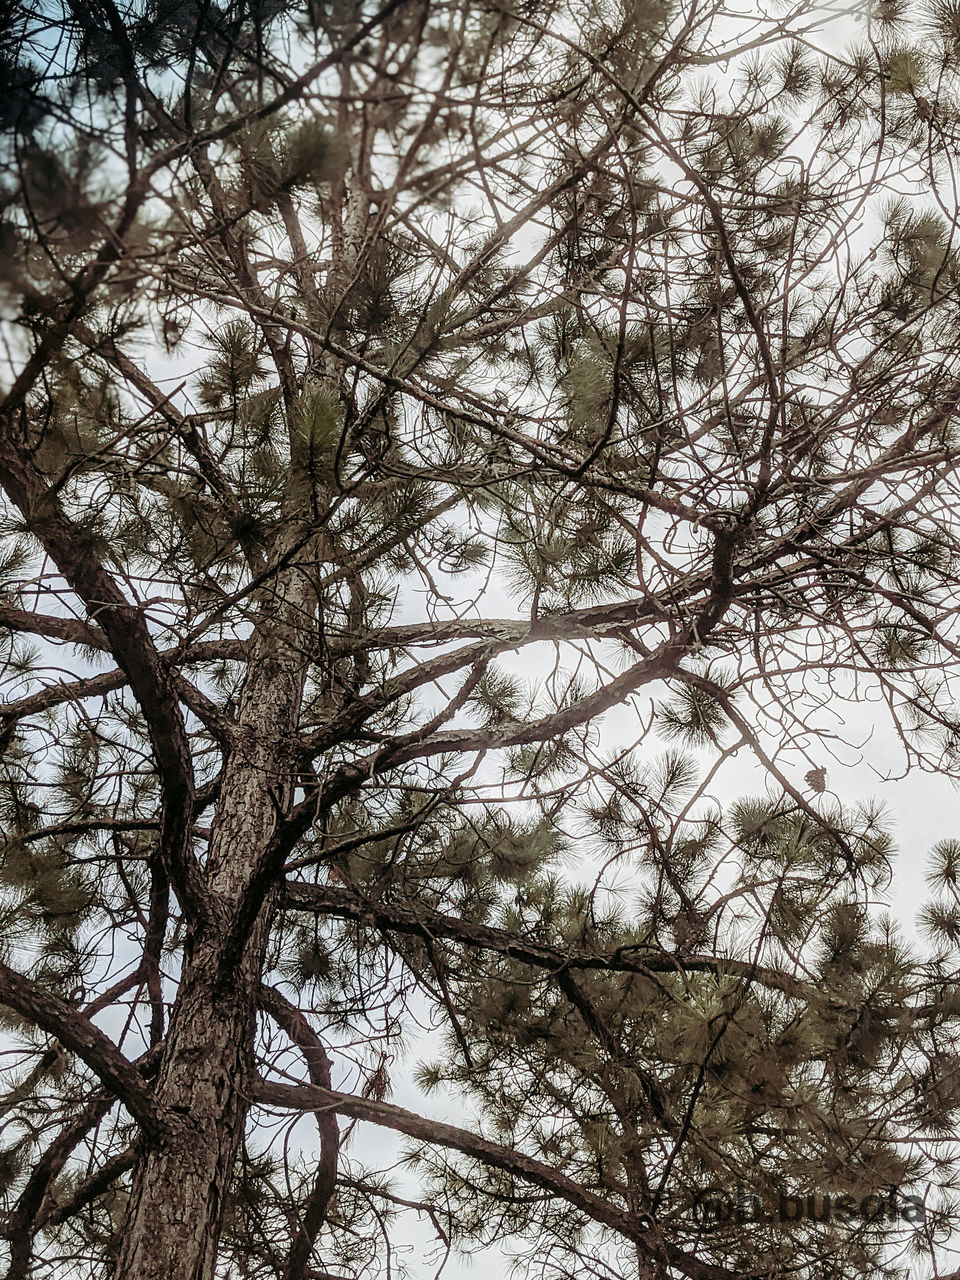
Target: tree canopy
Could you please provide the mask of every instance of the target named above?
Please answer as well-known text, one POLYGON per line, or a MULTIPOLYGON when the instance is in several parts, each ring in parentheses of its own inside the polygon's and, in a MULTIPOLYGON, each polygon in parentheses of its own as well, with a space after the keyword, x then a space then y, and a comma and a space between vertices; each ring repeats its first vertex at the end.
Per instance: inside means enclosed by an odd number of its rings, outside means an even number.
POLYGON ((7 1071, 0 1156, 8 1278, 349 1280, 394 1274, 400 1215, 421 1221, 431 1266, 488 1248, 525 1276, 711 1280, 901 1276, 940 1263, 950 1236, 960 1057, 960 840, 932 850, 921 946, 885 912, 897 837, 881 805, 851 801, 833 762, 866 703, 907 769, 960 776, 957 489, 960 327, 956 146, 960 121, 960 6, 880 0, 869 11, 698 0, 129 0, 30 0, 3 9, 0 181, 4 363, 0 426, 1 991, 7 1071), (377 1129, 405 1138, 403 1176, 375 1161, 377 1129), (750 795, 729 789, 733 757, 763 769, 750 795))

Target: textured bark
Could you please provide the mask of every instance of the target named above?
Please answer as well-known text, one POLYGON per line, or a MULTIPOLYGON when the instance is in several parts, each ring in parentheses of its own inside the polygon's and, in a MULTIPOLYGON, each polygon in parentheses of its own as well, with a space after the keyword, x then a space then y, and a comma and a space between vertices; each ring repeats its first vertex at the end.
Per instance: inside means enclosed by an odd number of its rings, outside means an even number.
POLYGON ((220 940, 207 930, 194 943, 172 1017, 159 1092, 164 1103, 186 1117, 188 1132, 183 1140, 146 1150, 136 1170, 116 1275, 131 1280, 166 1280, 174 1275, 187 1280, 212 1280, 225 1196, 236 1158, 248 1106, 246 1085, 250 1075, 254 1028, 254 993, 258 986, 263 941, 267 933, 265 912, 230 991, 217 991, 215 981, 220 940))
POLYGON ((291 746, 304 686, 315 599, 312 587, 296 570, 279 575, 253 638, 247 679, 238 715, 238 732, 227 762, 205 870, 213 909, 191 936, 165 1046, 158 1087, 161 1103, 186 1119, 186 1137, 145 1150, 135 1170, 127 1218, 115 1274, 121 1280, 213 1280, 226 1197, 253 1092, 253 1049, 264 953, 277 896, 271 888, 259 902, 230 965, 225 967, 225 951, 237 943, 237 921, 247 908, 250 886, 258 883, 276 826, 291 806, 296 762, 291 746))
MULTIPOLYGON (((226 1196, 250 1106, 256 1095, 253 1048, 264 958, 272 916, 280 901, 279 884, 286 847, 275 836, 289 821, 303 749, 296 735, 307 670, 318 649, 318 564, 327 556, 321 516, 330 495, 312 483, 295 428, 290 431, 291 468, 284 503, 285 526, 267 561, 253 634, 247 646, 247 675, 224 771, 204 872, 210 909, 188 941, 183 972, 169 1028, 159 1086, 162 1103, 187 1118, 191 1135, 184 1141, 146 1150, 136 1169, 115 1280, 213 1280, 226 1196)), ((336 1123, 323 1125, 326 1151, 304 1221, 292 1247, 288 1277, 302 1273, 335 1183, 336 1123)), ((224 230, 221 239, 240 276, 251 308, 264 303, 240 245, 224 230)), ((357 199, 365 219, 346 238, 339 269, 327 286, 348 280, 369 210, 368 201, 357 199)), ((289 410, 297 381, 284 353, 267 336, 289 410)), ((336 390, 343 375, 337 361, 326 357, 317 372, 336 390)), ((203 156, 195 157, 216 207, 217 183, 203 156)))

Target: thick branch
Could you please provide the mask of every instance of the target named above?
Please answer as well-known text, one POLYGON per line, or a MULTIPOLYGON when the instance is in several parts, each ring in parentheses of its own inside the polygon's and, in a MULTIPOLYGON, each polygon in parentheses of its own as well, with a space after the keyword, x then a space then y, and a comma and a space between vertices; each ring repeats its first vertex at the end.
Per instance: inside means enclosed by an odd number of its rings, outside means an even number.
POLYGON ((173 1122, 160 1105, 135 1065, 123 1056, 114 1043, 92 1022, 59 997, 44 989, 29 978, 0 963, 0 1001, 56 1038, 68 1049, 76 1054, 117 1097, 137 1121, 144 1132, 151 1140, 162 1144, 172 1134, 173 1122))
POLYGON ((50 1186, 73 1151, 91 1129, 100 1122, 113 1104, 114 1099, 108 1095, 92 1099, 73 1122, 63 1129, 37 1162, 4 1226, 3 1234, 10 1244, 10 1265, 5 1280, 27 1280, 31 1269, 33 1239, 39 1224, 38 1217, 50 1186))
POLYGON ((100 628, 76 619, 51 616, 6 605, 0 605, 0 626, 19 633, 23 632, 44 636, 48 638, 99 649, 108 649, 109 645, 100 628))
MULTIPOLYGON (((317 1111, 316 1117, 320 1146, 320 1156, 314 1183, 307 1200, 299 1227, 292 1242, 282 1280, 306 1280, 310 1256, 318 1233, 325 1219, 330 1200, 336 1188, 339 1147, 339 1134, 336 1115, 329 1111, 317 1111)), ((312 1085, 328 1089, 331 1083, 331 1063, 325 1048, 298 1008, 272 987, 261 986, 260 1005, 302 1051, 312 1085)))
MULTIPOLYGON (((10 703, 0 704, 0 722, 8 722, 49 709, 67 702, 77 701, 83 698, 101 696, 128 685, 128 674, 119 667, 105 672, 71 681, 55 683, 10 703)), ((160 652, 158 656, 162 661, 178 665, 225 659, 241 659, 244 654, 243 642, 235 640, 197 642, 184 649, 179 645, 160 652)), ((184 701, 198 696, 194 689, 181 689, 184 701)))
POLYGON ((129 603, 100 562, 90 537, 67 516, 51 487, 38 468, 29 450, 17 440, 10 417, 0 420, 0 484, 23 515, 26 526, 37 537, 67 582, 86 606, 91 619, 100 626, 120 667, 124 670, 146 720, 163 794, 160 847, 171 878, 185 905, 197 916, 206 915, 206 896, 201 873, 189 845, 194 798, 194 784, 189 741, 169 670, 158 654, 141 610, 129 603))
POLYGON ((55 1225, 67 1220, 89 1203, 104 1193, 125 1173, 134 1167, 140 1154, 139 1144, 133 1144, 106 1161, 103 1165, 82 1181, 63 1202, 51 1206, 40 1215, 38 1226, 55 1225))
POLYGON ((567 969, 646 975, 701 972, 753 981, 789 995, 812 1000, 816 993, 812 986, 781 970, 723 957, 689 955, 660 951, 648 952, 640 947, 624 947, 609 953, 592 953, 546 945, 518 937, 510 931, 449 916, 422 906, 411 907, 365 900, 345 889, 333 886, 287 883, 283 904, 286 909, 306 911, 358 921, 382 930, 415 935, 430 940, 446 938, 466 946, 502 954, 529 965, 557 972, 567 969))
MULTIPOLYGON (((534 1185, 565 1201, 587 1217, 641 1246, 648 1255, 658 1256, 661 1252, 656 1230, 647 1222, 610 1203, 578 1182, 525 1153, 500 1145, 462 1128, 426 1118, 394 1105, 313 1086, 294 1086, 260 1080, 256 1090, 257 1101, 263 1105, 306 1111, 327 1110, 393 1130, 415 1139, 468 1155, 488 1167, 498 1169, 534 1185)), ((730 1273, 724 1269, 700 1262, 679 1250, 667 1249, 669 1263, 692 1280, 731 1280, 730 1273)))

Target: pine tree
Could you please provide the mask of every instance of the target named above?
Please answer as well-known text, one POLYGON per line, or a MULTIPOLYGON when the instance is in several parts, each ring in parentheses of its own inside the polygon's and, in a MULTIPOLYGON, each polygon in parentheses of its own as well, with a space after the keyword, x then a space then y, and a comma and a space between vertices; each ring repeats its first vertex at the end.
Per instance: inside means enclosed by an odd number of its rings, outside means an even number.
POLYGON ((715 0, 311 1, 30 0, 3 9, 2 273, 5 365, 1 418, 0 982, 6 1059, 0 1165, 9 1276, 313 1280, 388 1274, 396 1215, 417 1213, 444 1252, 494 1248, 528 1276, 611 1275, 642 1280, 896 1276, 936 1259, 950 1232, 960 1056, 960 844, 947 837, 932 851, 921 948, 884 913, 896 838, 883 808, 845 795, 838 723, 865 701, 909 768, 960 777, 956 489, 960 395, 960 224, 952 168, 960 111, 960 7, 882 2, 836 30, 832 9, 733 14, 715 0), (404 1178, 372 1164, 355 1134, 378 1128, 409 1139, 404 1178), (466 1116, 456 1125, 390 1100, 444 1087, 466 1116), (755 758, 766 781, 739 799, 722 782, 734 756, 755 758))

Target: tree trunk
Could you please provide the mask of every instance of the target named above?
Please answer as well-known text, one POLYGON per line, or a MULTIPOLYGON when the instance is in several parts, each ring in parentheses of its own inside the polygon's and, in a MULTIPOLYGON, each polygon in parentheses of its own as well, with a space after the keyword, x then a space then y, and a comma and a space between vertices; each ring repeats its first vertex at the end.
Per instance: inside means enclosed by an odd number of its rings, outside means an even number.
MULTIPOLYGON (((294 743, 309 662, 316 654, 319 601, 313 571, 319 560, 331 552, 319 513, 331 495, 314 488, 300 438, 292 429, 289 441, 291 470, 284 505, 287 524, 273 563, 295 562, 268 582, 250 646, 246 680, 237 718, 238 738, 226 761, 206 872, 215 908, 211 923, 198 930, 189 949, 170 1025, 158 1089, 162 1101, 187 1116, 192 1124, 182 1148, 147 1151, 136 1168, 115 1280, 213 1280, 226 1191, 234 1167, 253 1090, 253 1052, 258 996, 274 904, 273 887, 268 887, 240 955, 230 958, 229 985, 217 984, 225 953, 251 884, 257 884, 273 831, 292 805, 298 763, 294 743)), ((348 287, 369 217, 370 204, 362 182, 342 193, 343 207, 331 210, 341 220, 338 259, 326 282, 331 295, 348 287)), ((315 376, 341 395, 343 371, 334 355, 317 350, 315 376)), ((362 171, 369 158, 353 161, 362 171)))
POLYGON ((268 930, 263 914, 229 991, 214 989, 220 951, 217 938, 198 938, 179 992, 169 1032, 160 1092, 161 1101, 188 1117, 188 1134, 180 1144, 147 1150, 136 1169, 116 1274, 119 1280, 167 1280, 175 1276, 190 1280, 213 1280, 225 1193, 232 1173, 248 1107, 245 1083, 249 1081, 262 944, 268 930))
POLYGON ((295 784, 296 759, 292 746, 314 634, 316 596, 306 577, 291 569, 277 576, 272 597, 257 622, 238 719, 238 733, 227 759, 206 869, 211 908, 209 920, 197 926, 190 940, 167 1035, 157 1089, 163 1104, 188 1118, 186 1138, 173 1145, 145 1150, 136 1168, 115 1275, 120 1280, 213 1280, 227 1188, 231 1179, 252 1094, 253 1051, 262 968, 275 898, 271 889, 253 917, 248 936, 224 972, 225 950, 278 823, 290 808, 295 784))

